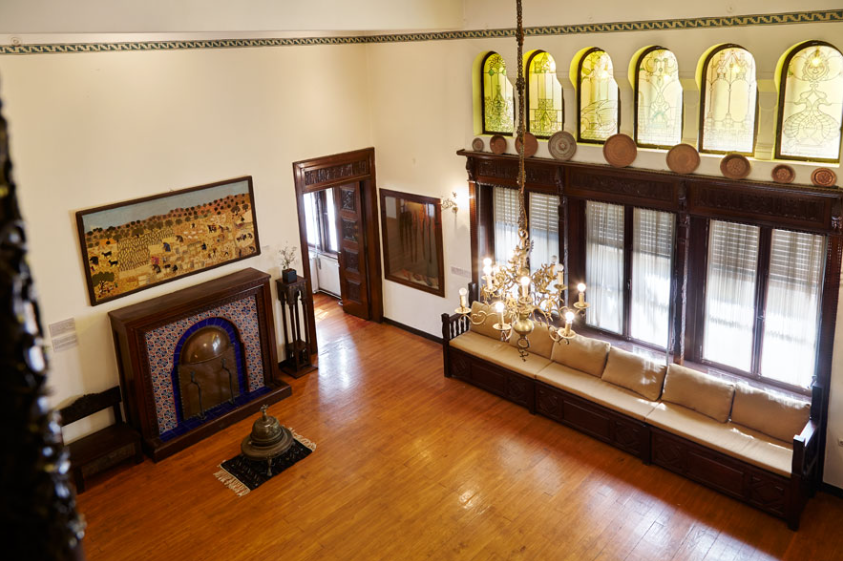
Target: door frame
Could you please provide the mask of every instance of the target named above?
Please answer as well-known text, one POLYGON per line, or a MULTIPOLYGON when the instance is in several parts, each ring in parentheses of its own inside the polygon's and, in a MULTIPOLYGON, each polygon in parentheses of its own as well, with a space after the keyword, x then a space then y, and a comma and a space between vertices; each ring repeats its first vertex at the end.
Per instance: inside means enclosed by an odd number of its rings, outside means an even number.
MULTIPOLYGON (((380 248, 380 233, 374 147, 294 162, 293 166, 302 259, 302 272, 307 284, 308 298, 312 299, 312 281, 308 252, 304 195, 313 192, 354 182, 359 182, 364 224, 363 238, 369 307, 369 313, 372 321, 383 322, 383 312, 382 274, 380 248)), ((316 354, 318 350, 315 323, 315 315, 311 304, 309 313, 308 326, 311 354, 316 354)))

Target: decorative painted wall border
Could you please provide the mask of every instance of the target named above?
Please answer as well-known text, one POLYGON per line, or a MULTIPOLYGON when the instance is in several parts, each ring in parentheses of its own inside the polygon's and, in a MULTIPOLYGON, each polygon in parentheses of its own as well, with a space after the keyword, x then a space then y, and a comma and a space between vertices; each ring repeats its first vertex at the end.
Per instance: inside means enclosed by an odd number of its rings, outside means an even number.
MULTIPOLYGON (((514 37, 515 29, 499 29, 432 32, 362 36, 196 40, 98 43, 67 43, 0 46, 0 55, 56 54, 95 52, 148 51, 191 49, 217 49, 329 45, 367 44, 514 37)), ((603 33, 731 27, 814 23, 843 22, 843 9, 839 10, 811 11, 718 17, 676 19, 534 27, 525 28, 525 36, 545 36, 596 33, 603 33)))

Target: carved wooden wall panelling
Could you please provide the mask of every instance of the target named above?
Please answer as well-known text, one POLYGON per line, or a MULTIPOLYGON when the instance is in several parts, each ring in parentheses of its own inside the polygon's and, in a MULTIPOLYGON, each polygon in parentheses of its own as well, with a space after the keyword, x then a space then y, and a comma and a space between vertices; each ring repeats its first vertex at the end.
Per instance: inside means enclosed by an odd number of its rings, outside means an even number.
POLYGON ((306 170, 304 174, 305 184, 308 187, 321 187, 325 184, 337 182, 339 180, 344 180, 358 179, 370 174, 369 161, 364 159, 353 162, 343 163, 317 169, 306 170))
MULTIPOLYGON (((571 198, 597 200, 676 212, 686 211, 690 215, 821 233, 843 232, 843 192, 839 189, 777 184, 698 176, 679 176, 673 173, 633 169, 617 169, 602 165, 567 162, 530 157, 526 163, 527 189, 553 193, 571 198)), ((469 179, 479 184, 516 187, 518 164, 517 156, 461 151, 456 154, 466 156, 469 179)))

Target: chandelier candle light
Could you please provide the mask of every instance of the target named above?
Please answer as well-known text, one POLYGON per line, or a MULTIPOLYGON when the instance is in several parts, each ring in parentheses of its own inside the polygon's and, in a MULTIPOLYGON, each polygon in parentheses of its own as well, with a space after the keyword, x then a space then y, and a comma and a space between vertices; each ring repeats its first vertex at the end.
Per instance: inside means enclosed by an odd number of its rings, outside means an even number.
POLYGON ((534 330, 537 322, 546 325, 548 336, 555 342, 568 341, 577 335, 571 327, 576 315, 584 316, 588 305, 585 300, 585 283, 578 284, 578 300, 569 307, 564 304, 567 287, 564 283, 564 266, 553 256, 550 264, 542 264, 531 275, 528 261, 534 243, 530 240, 525 207, 525 160, 524 147, 525 125, 525 80, 523 74, 523 44, 524 38, 521 0, 516 0, 517 12, 518 77, 516 85, 519 98, 518 146, 519 164, 518 183, 519 193, 519 240, 508 263, 504 265, 493 263, 491 258, 484 259, 483 280, 480 298, 492 311, 481 310, 472 314, 467 305, 467 292, 465 288, 460 289, 460 307, 454 311, 467 318, 474 325, 483 324, 487 321, 494 321, 493 328, 500 331, 501 341, 509 341, 513 333, 519 335, 516 344, 522 360, 526 360, 530 346, 528 337, 534 330), (564 327, 556 327, 555 323, 564 318, 564 327))

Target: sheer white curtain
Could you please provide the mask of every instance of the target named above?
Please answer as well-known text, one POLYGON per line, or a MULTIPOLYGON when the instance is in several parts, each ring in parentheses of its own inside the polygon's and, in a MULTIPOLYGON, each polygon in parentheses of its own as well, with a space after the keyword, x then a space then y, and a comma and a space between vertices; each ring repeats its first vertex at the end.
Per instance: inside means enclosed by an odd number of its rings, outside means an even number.
POLYGON ((320 241, 319 228, 317 219, 318 213, 316 201, 317 194, 313 193, 307 193, 304 195, 306 228, 307 238, 308 244, 318 249, 320 245, 320 241))
POLYGON ((326 228, 328 232, 328 250, 335 252, 339 251, 336 226, 336 218, 334 202, 334 193, 337 188, 332 188, 327 191, 325 199, 326 200, 327 220, 326 228))
POLYGON ((618 333, 622 332, 623 317, 624 223, 624 206, 588 201, 586 209, 586 269, 587 301, 591 304, 587 312, 587 324, 618 333))
POLYGON ((675 217, 670 213, 634 208, 633 213, 633 238, 632 259, 630 335, 634 338, 666 348, 668 343, 671 268, 675 217))
POLYGON ((773 229, 761 363, 761 375, 805 388, 810 385, 814 374, 817 339, 818 310, 825 244, 824 236, 778 230, 773 229))
POLYGON ((754 226, 711 220, 710 225, 709 247, 707 273, 703 355, 705 359, 750 372, 752 358, 753 328, 755 317, 755 298, 759 237, 760 229, 754 226))
POLYGON ((519 198, 518 190, 509 188, 495 187, 493 199, 494 221, 494 237, 495 251, 494 260, 501 265, 506 264, 512 255, 513 250, 518 242, 519 198))
POLYGON ((530 237, 534 245, 530 258, 530 265, 531 273, 536 271, 541 265, 550 263, 553 256, 557 256, 557 263, 560 257, 558 228, 559 222, 559 197, 537 193, 529 193, 529 223, 530 237))

